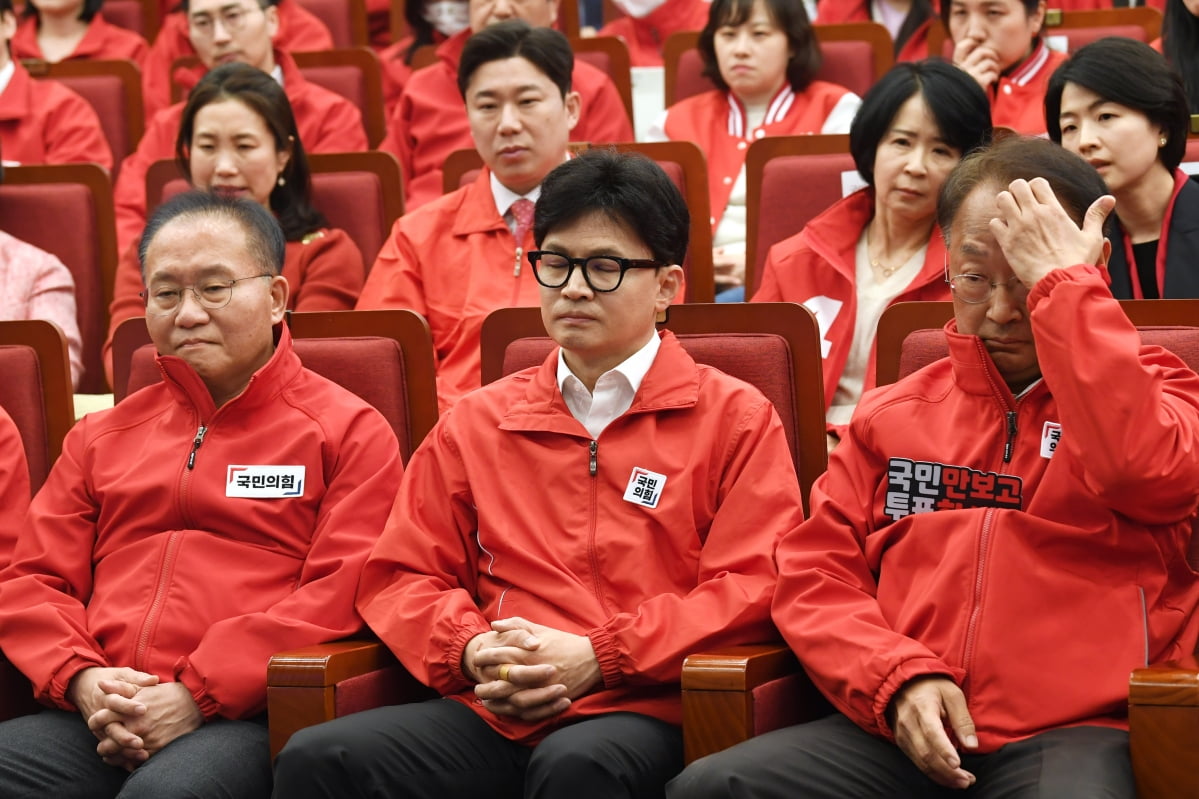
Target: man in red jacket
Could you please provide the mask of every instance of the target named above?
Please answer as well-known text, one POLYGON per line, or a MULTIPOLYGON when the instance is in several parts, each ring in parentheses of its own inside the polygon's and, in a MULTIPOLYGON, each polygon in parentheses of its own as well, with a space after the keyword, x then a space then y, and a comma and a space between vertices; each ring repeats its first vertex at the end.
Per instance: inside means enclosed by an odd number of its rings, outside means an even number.
POLYGON ((564 35, 514 19, 491 27, 471 38, 463 50, 458 87, 465 100, 471 135, 485 166, 473 182, 399 218, 378 256, 359 297, 357 309, 408 308, 419 312, 429 320, 437 359, 439 406, 446 411, 464 394, 480 385, 479 336, 483 320, 494 308, 536 305, 539 289, 523 256, 533 246, 532 211, 543 177, 567 158, 568 136, 579 120, 579 97, 572 85, 572 53, 564 35))
POLYGON ((1110 247, 1102 232, 1114 202, 1094 168, 1044 139, 1013 138, 961 161, 941 190, 937 221, 945 233, 956 320, 945 326, 950 356, 864 397, 812 498, 812 517, 777 548, 780 577, 772 609, 774 619, 816 685, 839 711, 824 719, 774 731, 693 763, 667 792, 678 799, 878 796, 1034 797, 1134 799, 1127 729, 1128 674, 1137 666, 1189 655, 1199 639, 1199 578, 1186 563, 1199 492, 1199 377, 1168 350, 1146 345, 1109 291, 1104 266, 1110 247))
POLYGON ((446 415, 414 456, 390 520, 363 573, 357 605, 370 625, 413 675, 446 698, 359 713, 297 734, 277 759, 275 796, 293 799, 400 795, 425 799, 608 799, 661 796, 664 783, 682 767, 680 671, 687 653, 771 638, 767 609, 775 580, 773 550, 778 537, 796 528, 802 517, 799 491, 781 423, 771 404, 753 387, 693 361, 670 332, 657 333, 654 323, 680 289, 689 215, 676 187, 655 163, 641 157, 594 149, 560 166, 544 179, 535 219, 537 250, 526 258, 539 280, 542 320, 559 347, 541 364, 471 393, 446 415))
POLYGON ((164 381, 131 395, 111 410, 89 415, 73 427, 19 534, 10 564, 0 574, 0 649, 29 679, 46 711, 0 723, 0 797, 195 796, 259 799, 270 791, 269 745, 265 718, 267 661, 274 652, 347 636, 362 627, 352 601, 364 561, 386 520, 402 471, 396 440, 382 415, 347 390, 301 367, 283 320, 288 285, 281 275, 284 235, 269 211, 250 201, 231 201, 204 193, 188 193, 167 202, 152 218, 141 247, 146 283, 146 319, 164 381))
MULTIPOLYGON (((402 166, 407 196, 406 209, 411 210, 436 199, 442 192, 442 167, 447 157, 455 150, 472 148, 470 126, 460 93, 455 90, 461 56, 469 38, 489 26, 506 20, 519 19, 538 27, 552 27, 557 18, 559 0, 470 0, 470 28, 452 36, 437 47, 438 62, 415 72, 410 77, 389 121, 388 134, 379 148, 397 155, 402 166)), ((613 83, 605 73, 587 63, 575 60, 570 81, 579 98, 578 123, 570 134, 573 141, 596 143, 633 141, 632 123, 613 83)))

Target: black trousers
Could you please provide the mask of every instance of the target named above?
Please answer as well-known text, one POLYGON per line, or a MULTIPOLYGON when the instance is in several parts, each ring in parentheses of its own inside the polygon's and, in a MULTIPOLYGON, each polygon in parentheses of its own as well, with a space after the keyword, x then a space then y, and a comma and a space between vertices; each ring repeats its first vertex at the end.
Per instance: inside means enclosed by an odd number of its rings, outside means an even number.
POLYGON ((1125 731, 1092 726, 1058 729, 1011 744, 989 754, 962 754, 962 767, 976 776, 977 782, 964 792, 943 788, 926 777, 894 743, 870 735, 840 713, 824 719, 767 733, 695 762, 669 784, 666 795, 671 799, 707 799, 740 797, 758 799, 848 799, 859 796, 863 799, 952 799, 1135 799, 1135 787, 1128 750, 1128 737, 1125 731))
POLYGON ((298 732, 275 760, 275 796, 281 799, 308 799, 312 797, 410 797, 424 799, 609 799, 662 797, 665 783, 682 769, 682 735, 678 727, 640 714, 615 713, 580 721, 552 732, 534 748, 515 743, 498 734, 470 708, 454 700, 440 699, 422 703, 385 707, 348 716, 298 732))

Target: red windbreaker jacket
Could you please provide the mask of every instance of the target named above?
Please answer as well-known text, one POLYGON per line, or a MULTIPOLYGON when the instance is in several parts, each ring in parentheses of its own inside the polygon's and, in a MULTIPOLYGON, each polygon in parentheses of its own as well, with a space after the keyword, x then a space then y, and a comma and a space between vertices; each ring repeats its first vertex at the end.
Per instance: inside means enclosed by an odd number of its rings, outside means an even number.
POLYGON ((1042 278, 1028 296, 1042 379, 1015 399, 978 338, 959 334, 949 322, 950 355, 895 384, 866 394, 825 474, 814 486, 812 518, 778 545, 779 580, 772 615, 813 679, 835 706, 869 732, 889 736, 886 709, 900 687, 910 679, 931 674, 948 675, 964 690, 983 753, 1049 729, 1081 724, 1126 727, 1128 676, 1134 667, 1191 653, 1199 636, 1199 577, 1187 566, 1186 553, 1199 494, 1199 378, 1171 353, 1142 342, 1094 267, 1077 265, 1042 278))
POLYGON ((72 676, 90 666, 128 666, 185 684, 205 717, 247 718, 266 708, 266 662, 277 651, 344 637, 361 628, 352 604, 361 568, 386 519, 403 472, 395 436, 382 416, 358 397, 301 366, 284 326, 274 356, 252 378, 244 392, 217 409, 201 378, 181 358, 159 357, 165 382, 138 391, 111 410, 87 415, 67 435, 63 454, 33 504, 10 565, 0 575, 0 649, 32 682, 39 700, 73 710, 64 696, 72 676))

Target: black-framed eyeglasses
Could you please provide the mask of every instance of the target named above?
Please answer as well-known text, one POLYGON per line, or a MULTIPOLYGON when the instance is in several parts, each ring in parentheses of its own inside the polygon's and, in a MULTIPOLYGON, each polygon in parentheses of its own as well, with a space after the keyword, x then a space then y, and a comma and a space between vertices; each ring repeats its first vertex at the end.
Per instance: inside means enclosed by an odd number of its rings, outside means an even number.
POLYGON ((575 267, 581 267, 586 284, 595 292, 611 292, 619 287, 628 269, 643 268, 657 268, 665 265, 658 261, 647 259, 631 259, 614 256, 595 256, 584 258, 575 258, 556 252, 536 250, 526 253, 538 283, 548 288, 559 288, 567 284, 575 267))
POLYGON ((146 313, 157 316, 164 316, 176 312, 182 304, 184 291, 192 292, 200 306, 207 310, 218 310, 225 307, 230 303, 235 285, 242 281, 265 277, 274 277, 269 274, 260 274, 236 279, 224 280, 208 280, 186 287, 182 287, 172 284, 155 285, 139 294, 146 301, 146 313))

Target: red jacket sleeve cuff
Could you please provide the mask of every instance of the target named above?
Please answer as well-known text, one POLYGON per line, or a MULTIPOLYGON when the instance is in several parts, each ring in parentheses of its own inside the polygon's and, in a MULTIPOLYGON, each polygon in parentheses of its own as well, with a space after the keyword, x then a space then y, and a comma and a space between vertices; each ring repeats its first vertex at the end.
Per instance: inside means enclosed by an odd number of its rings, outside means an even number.
POLYGON ((184 660, 182 670, 178 672, 177 680, 186 686, 206 722, 219 715, 219 704, 207 692, 204 680, 189 663, 184 660))
POLYGON ((620 656, 615 639, 605 627, 600 627, 589 631, 588 635, 600 667, 604 689, 612 689, 624 683, 624 676, 619 666, 620 656))
POLYGON ((77 654, 71 657, 58 671, 54 673, 45 689, 39 694, 38 698, 52 703, 58 708, 70 711, 78 711, 77 707, 66 698, 66 694, 72 679, 84 669, 94 667, 108 667, 107 663, 77 654))

